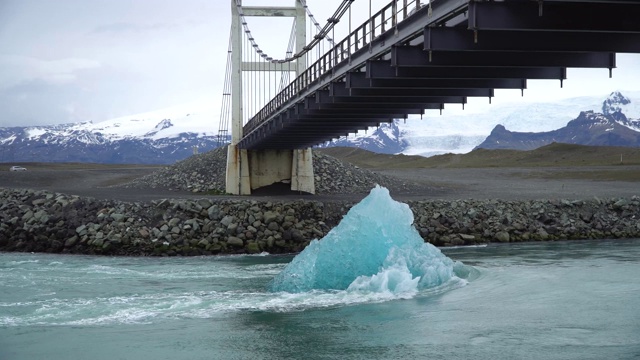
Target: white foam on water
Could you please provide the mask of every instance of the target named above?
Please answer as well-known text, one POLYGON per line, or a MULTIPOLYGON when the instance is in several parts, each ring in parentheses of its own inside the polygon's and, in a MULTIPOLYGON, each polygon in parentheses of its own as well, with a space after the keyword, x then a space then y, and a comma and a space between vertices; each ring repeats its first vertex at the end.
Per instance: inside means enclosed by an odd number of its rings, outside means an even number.
POLYGON ((314 290, 299 293, 255 291, 202 291, 187 293, 162 293, 108 297, 39 300, 10 303, 0 303, 0 307, 11 308, 22 315, 0 315, 0 326, 12 327, 17 326, 101 326, 111 324, 146 324, 173 319, 209 319, 223 314, 252 311, 295 312, 313 309, 346 306, 420 297, 448 291, 466 285, 466 281, 456 278, 436 287, 418 291, 415 279, 398 282, 393 291, 383 290, 388 287, 380 283, 384 281, 396 281, 398 274, 407 277, 407 273, 393 273, 396 269, 391 269, 371 278, 369 286, 364 286, 367 282, 363 276, 358 284, 346 290, 314 290))
POLYGON ((18 261, 10 261, 6 264, 9 266, 21 265, 25 264, 38 263, 41 261, 39 260, 20 260, 18 261))
POLYGON ((453 246, 449 246, 443 249, 449 250, 454 249, 459 249, 478 248, 484 248, 488 246, 488 244, 478 244, 476 245, 467 245, 453 246))

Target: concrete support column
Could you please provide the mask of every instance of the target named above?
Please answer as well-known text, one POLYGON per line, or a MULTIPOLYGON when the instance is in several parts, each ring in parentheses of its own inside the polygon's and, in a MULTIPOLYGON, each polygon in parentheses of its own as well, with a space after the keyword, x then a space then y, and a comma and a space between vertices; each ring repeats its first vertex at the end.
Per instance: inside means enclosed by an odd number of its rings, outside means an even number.
POLYGON ((315 180, 313 168, 313 163, 312 148, 300 149, 293 150, 292 168, 291 175, 291 190, 307 192, 308 193, 315 194, 315 180))
POLYGON ((251 193, 250 178, 248 152, 247 150, 238 148, 236 144, 231 144, 228 146, 227 157, 226 182, 226 193, 238 195, 250 195, 251 193))
MULTIPOLYGON (((307 19, 306 12, 300 0, 295 0, 296 18, 296 27, 295 31, 296 37, 296 53, 303 51, 307 43, 306 30, 306 21, 307 19)), ((300 56, 296 61, 296 76, 299 76, 302 72, 306 70, 307 65, 305 56, 300 56)))
POLYGON ((228 146, 226 176, 226 183, 225 187, 227 193, 238 195, 249 195, 251 191, 249 180, 249 165, 247 151, 238 148, 237 145, 242 137, 243 108, 242 99, 242 41, 244 34, 241 24, 240 15, 236 0, 231 0, 232 30, 232 65, 231 84, 232 102, 231 133, 232 137, 230 145, 228 146))

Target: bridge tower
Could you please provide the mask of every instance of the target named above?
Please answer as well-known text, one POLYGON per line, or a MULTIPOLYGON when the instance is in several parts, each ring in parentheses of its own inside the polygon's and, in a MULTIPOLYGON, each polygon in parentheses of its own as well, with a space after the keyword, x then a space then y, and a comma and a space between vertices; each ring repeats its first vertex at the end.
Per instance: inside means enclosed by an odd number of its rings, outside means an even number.
POLYGON ((296 76, 306 69, 306 60, 304 56, 297 57, 295 64, 274 63, 266 67, 264 62, 257 64, 243 61, 242 47, 242 37, 245 36, 242 24, 242 16, 296 17, 296 53, 302 53, 306 44, 306 12, 301 0, 295 0, 295 6, 289 7, 241 6, 242 0, 231 0, 232 22, 232 48, 231 102, 232 106, 231 121, 231 142, 228 147, 226 177, 226 193, 241 195, 251 195, 251 190, 278 182, 290 181, 292 190, 310 193, 315 193, 315 189, 311 149, 273 150, 252 150, 242 149, 237 146, 243 136, 243 86, 242 77, 243 71, 274 71, 278 72, 294 70, 296 76))

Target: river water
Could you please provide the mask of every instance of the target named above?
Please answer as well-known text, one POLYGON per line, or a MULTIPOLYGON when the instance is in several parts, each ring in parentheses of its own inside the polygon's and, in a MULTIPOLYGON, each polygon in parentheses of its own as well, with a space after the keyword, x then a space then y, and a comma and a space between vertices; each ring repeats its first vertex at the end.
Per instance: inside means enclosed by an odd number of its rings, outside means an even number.
POLYGON ((0 254, 0 359, 434 359, 640 359, 640 239, 631 240, 512 244, 444 249, 445 255, 474 269, 474 275, 462 280, 408 294, 368 291, 314 290, 295 294, 268 291, 269 282, 291 261, 292 256, 247 256, 168 258, 136 258, 7 253, 0 254))

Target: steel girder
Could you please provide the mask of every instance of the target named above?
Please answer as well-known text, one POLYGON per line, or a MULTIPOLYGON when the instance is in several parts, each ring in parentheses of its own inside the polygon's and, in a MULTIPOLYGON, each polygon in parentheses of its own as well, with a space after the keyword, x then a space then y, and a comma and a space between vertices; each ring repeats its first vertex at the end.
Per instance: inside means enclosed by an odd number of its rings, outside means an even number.
MULTIPOLYGON (((367 104, 410 104, 414 103, 435 104, 453 103, 462 104, 467 103, 467 100, 465 96, 410 96, 399 98, 382 98, 377 96, 371 97, 332 96, 329 90, 320 90, 316 92, 316 102, 323 104, 352 104, 356 105, 367 104)), ((425 107, 426 110, 429 107, 425 107)))
POLYGON ((595 2, 513 1, 469 1, 468 28, 474 30, 514 30, 537 31, 583 31, 587 32, 634 33, 640 33, 640 5, 636 1, 624 2, 595 2))
POLYGON ((429 52, 424 50, 422 46, 394 46, 391 51, 391 66, 405 67, 434 67, 445 66, 450 67, 454 66, 463 67, 564 67, 589 68, 615 68, 615 52, 607 52, 519 52, 477 51, 470 52, 464 51, 429 52))
POLYGON ((493 89, 482 88, 448 89, 418 88, 376 88, 372 87, 366 88, 347 88, 345 82, 335 82, 330 84, 329 91, 331 96, 369 97, 385 97, 389 98, 413 96, 423 96, 427 97, 431 96, 435 97, 440 96, 453 96, 476 97, 493 97, 493 89))
POLYGON ((390 78, 379 79, 375 78, 367 78, 365 72, 353 72, 347 74, 345 83, 347 88, 385 88, 404 89, 408 88, 413 89, 475 89, 479 88, 510 89, 521 89, 526 88, 526 79, 428 79, 422 79, 390 78))
POLYGON ((369 60, 366 65, 366 74, 367 78, 385 79, 403 78, 416 79, 554 79, 561 80, 566 79, 566 67, 479 67, 475 66, 463 67, 449 67, 445 66, 435 67, 426 67, 422 66, 410 67, 402 67, 392 66, 391 60, 369 60))
POLYGON ((431 51, 496 51, 511 52, 515 51, 540 52, 640 52, 640 33, 625 33, 615 34, 599 32, 585 32, 569 31, 563 32, 507 30, 503 31, 480 31, 476 32, 462 28, 429 28, 424 29, 424 50, 431 51))

